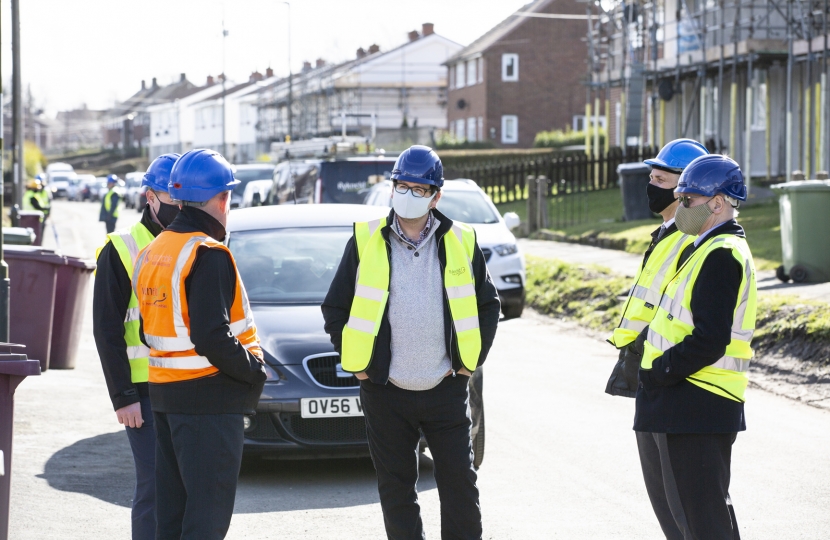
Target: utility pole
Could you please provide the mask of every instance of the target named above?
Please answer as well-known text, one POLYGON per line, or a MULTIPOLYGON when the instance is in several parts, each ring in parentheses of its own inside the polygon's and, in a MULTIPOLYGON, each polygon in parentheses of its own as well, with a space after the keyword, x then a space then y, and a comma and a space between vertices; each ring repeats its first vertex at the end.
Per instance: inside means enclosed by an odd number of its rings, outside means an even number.
MULTIPOLYGON (((23 140, 22 88, 21 77, 20 50, 21 41, 20 36, 20 23, 19 8, 20 0, 12 0, 11 4, 12 10, 12 37, 13 59, 13 132, 14 180, 13 203, 19 210, 22 206, 25 170, 23 152, 23 140)), ((12 212, 13 218, 17 218, 16 212, 12 212)))
POLYGON ((289 140, 293 140, 293 75, 291 67, 291 17, 290 2, 285 1, 283 2, 288 8, 287 27, 288 49, 288 65, 289 71, 288 84, 288 105, 287 109, 288 117, 288 130, 289 140))
POLYGON ((223 8, 222 31, 222 97, 222 154, 227 160, 226 135, 225 123, 226 121, 226 98, 225 94, 226 90, 226 78, 225 55, 226 36, 227 38, 229 32, 225 29, 224 12, 224 8, 223 8))

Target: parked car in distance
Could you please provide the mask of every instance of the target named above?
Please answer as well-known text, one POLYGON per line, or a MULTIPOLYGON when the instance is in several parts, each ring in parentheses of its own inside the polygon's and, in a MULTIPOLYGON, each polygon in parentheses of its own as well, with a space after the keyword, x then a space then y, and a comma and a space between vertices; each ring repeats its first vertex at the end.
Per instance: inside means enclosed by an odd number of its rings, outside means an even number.
POLYGON ((239 204, 239 208, 244 208, 262 206, 263 202, 267 201, 273 182, 272 178, 265 180, 255 180, 249 181, 245 187, 242 198, 239 204))
POLYGON ((91 174, 79 174, 78 177, 79 182, 77 191, 73 200, 82 201, 91 200, 91 191, 92 187, 96 182, 97 180, 95 176, 91 174))
POLYGON ((107 177, 96 177, 96 182, 90 184, 90 199, 94 201, 100 201, 107 190, 107 177))
MULTIPOLYGON (((320 307, 338 267, 346 244, 353 232, 353 222, 374 220, 387 215, 389 209, 382 207, 343 204, 339 205, 291 205, 236 209, 229 215, 227 244, 234 256, 250 302, 264 354, 267 378, 254 416, 245 417, 245 450, 246 455, 264 455, 270 458, 328 458, 368 456, 367 434, 359 396, 360 382, 355 376, 342 370, 340 360, 323 328, 324 322, 320 307)), ((484 456, 484 414, 482 398, 483 370, 478 369, 471 378, 471 407, 476 468, 484 456)))
POLYGON ((77 178, 77 175, 73 172, 56 172, 51 175, 48 182, 48 188, 51 192, 53 198, 69 198, 70 187, 77 178))
POLYGON ((268 204, 338 203, 359 204, 363 202, 366 189, 375 183, 390 177, 396 159, 376 156, 365 156, 336 160, 313 159, 285 161, 279 164, 274 172, 274 185, 270 193, 268 204))
POLYGON ((139 208, 139 201, 141 190, 141 183, 145 173, 142 171, 140 172, 131 172, 126 174, 124 180, 125 187, 123 191, 125 208, 139 208))
MULTIPOLYGON (((478 243, 485 257, 489 271, 500 296, 502 312, 506 319, 521 317, 524 308, 526 275, 524 255, 520 252, 515 237, 511 231, 519 225, 519 216, 509 211, 502 217, 490 199, 472 179, 445 180, 442 190, 442 196, 437 205, 437 209, 451 219, 469 224, 475 229, 478 243)), ((366 196, 366 205, 391 207, 392 180, 384 180, 372 186, 366 196)))
POLYGON ((241 207, 244 198, 245 190, 249 182, 256 181, 272 180, 275 167, 273 163, 259 163, 255 164, 233 165, 234 177, 241 182, 233 190, 231 196, 231 208, 236 208, 241 207))
POLYGON ((53 175, 61 175, 65 176, 73 174, 75 172, 73 167, 66 163, 58 162, 48 164, 46 168, 46 172, 47 182, 51 182, 53 175))

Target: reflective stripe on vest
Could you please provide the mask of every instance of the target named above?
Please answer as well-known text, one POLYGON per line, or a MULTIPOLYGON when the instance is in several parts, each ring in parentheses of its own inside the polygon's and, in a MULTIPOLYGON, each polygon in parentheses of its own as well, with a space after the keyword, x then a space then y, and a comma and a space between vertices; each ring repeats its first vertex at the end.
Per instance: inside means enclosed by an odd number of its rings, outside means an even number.
POLYGON ((710 253, 717 249, 728 248, 742 267, 743 274, 737 302, 734 312, 730 343, 721 359, 686 378, 692 383, 704 389, 731 400, 743 402, 748 379, 747 373, 752 355, 751 342, 755 326, 757 292, 754 262, 745 239, 731 235, 721 235, 709 239, 693 253, 669 283, 661 300, 656 314, 650 325, 641 365, 642 369, 651 369, 654 360, 671 347, 679 343, 694 330, 694 320, 691 308, 691 297, 695 282, 701 270, 703 262, 710 253))
POLYGON ((112 205, 112 195, 116 193, 114 189, 110 190, 105 194, 103 203, 106 213, 111 215, 111 217, 116 218, 119 216, 119 211, 118 204, 113 210, 112 205))
MULTIPOLYGON (((135 294, 132 290, 124 322, 124 336, 127 347, 127 355, 130 363, 132 383, 149 382, 149 348, 142 343, 139 334, 140 324, 138 302, 135 294)), ((134 264, 140 250, 149 244, 154 238, 147 228, 139 222, 135 224, 128 230, 121 230, 107 235, 107 241, 111 243, 116 250, 128 276, 132 280, 134 264)))
POLYGON ((677 260, 685 247, 692 243, 695 238, 675 230, 674 232, 663 238, 654 248, 645 264, 640 267, 623 309, 622 320, 608 341, 617 347, 621 348, 633 342, 642 331, 651 321, 655 314, 662 295, 669 281, 676 271, 677 260))
MULTIPOLYGON (((385 311, 389 296, 390 264, 385 240, 381 232, 386 223, 386 218, 354 224, 354 235, 359 261, 356 286, 349 319, 342 332, 342 366, 344 371, 355 373, 363 371, 370 365, 376 339, 385 311)), ((471 263, 475 246, 475 232, 471 226, 461 223, 455 223, 451 231, 443 237, 446 260, 444 275, 444 287, 457 339, 462 365, 471 372, 476 369, 481 349, 481 342, 475 286, 471 263)))
POLYGON ((198 354, 190 338, 190 320, 184 284, 192 268, 199 247, 224 250, 228 253, 236 271, 236 286, 233 303, 229 315, 229 329, 232 335, 258 358, 262 358, 262 352, 244 284, 239 275, 234 258, 226 246, 200 233, 180 233, 165 231, 139 254, 136 264, 133 286, 144 323, 144 338, 150 346, 149 361, 149 382, 159 384, 180 382, 218 374, 218 369, 210 363, 207 357, 198 354))

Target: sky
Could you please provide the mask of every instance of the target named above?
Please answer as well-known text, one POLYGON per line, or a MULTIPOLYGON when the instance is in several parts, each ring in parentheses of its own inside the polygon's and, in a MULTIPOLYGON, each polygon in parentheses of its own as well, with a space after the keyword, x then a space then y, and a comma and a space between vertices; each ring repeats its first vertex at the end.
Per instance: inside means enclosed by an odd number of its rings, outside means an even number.
MULTIPOLYGON (((137 92, 143 79, 149 84, 154 76, 160 85, 172 83, 183 73, 195 84, 204 84, 207 76, 223 72, 222 22, 229 35, 225 38, 224 66, 230 80, 245 81, 254 69, 263 73, 270 65, 278 75, 288 74, 288 34, 290 14, 291 67, 296 73, 305 61, 313 62, 318 58, 337 63, 354 57, 356 49, 376 43, 385 51, 406 42, 409 30, 421 30, 422 23, 433 22, 436 33, 466 46, 530 0, 291 0, 290 7, 280 0, 21 0, 22 80, 24 89, 30 84, 37 105, 44 108, 48 116, 86 104, 91 109, 107 108, 137 92)), ((2 77, 7 95, 10 91, 12 63, 11 44, 11 0, 0 0, 0 13, 2 44, 2 77)))

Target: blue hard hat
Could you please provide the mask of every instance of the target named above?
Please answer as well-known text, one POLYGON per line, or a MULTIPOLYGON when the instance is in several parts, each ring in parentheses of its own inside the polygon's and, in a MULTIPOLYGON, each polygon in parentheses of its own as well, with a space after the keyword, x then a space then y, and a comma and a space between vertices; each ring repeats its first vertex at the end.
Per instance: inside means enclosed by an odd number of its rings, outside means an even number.
POLYGON ((173 199, 182 201, 195 202, 206 202, 219 193, 231 190, 241 182, 234 178, 231 165, 218 152, 207 149, 194 149, 183 154, 175 163, 171 171, 168 192, 173 199))
POLYGON ((114 174, 111 174, 107 176, 107 183, 116 183, 116 185, 119 181, 119 177, 118 176, 114 174))
POLYGON ((35 180, 37 180, 43 182, 45 179, 45 175, 43 174, 38 174, 35 176, 35 180))
POLYGON ((701 156, 709 154, 705 146, 697 141, 690 139, 677 139, 668 143, 663 147, 655 158, 644 160, 645 164, 658 167, 679 174, 695 159, 701 156))
POLYGON ((433 185, 439 188, 444 184, 443 167, 437 154, 429 146, 415 145, 401 153, 392 170, 391 179, 401 181, 433 185))
POLYGON ((152 162, 142 178, 141 186, 146 186, 155 191, 160 192, 167 192, 170 179, 170 174, 174 164, 181 155, 177 153, 162 154, 152 162))
POLYGON ((719 193, 744 202, 747 198, 747 191, 743 175, 739 165, 729 157, 717 154, 712 154, 699 157, 690 163, 684 170, 679 179, 675 193, 688 193, 711 197, 719 193))

